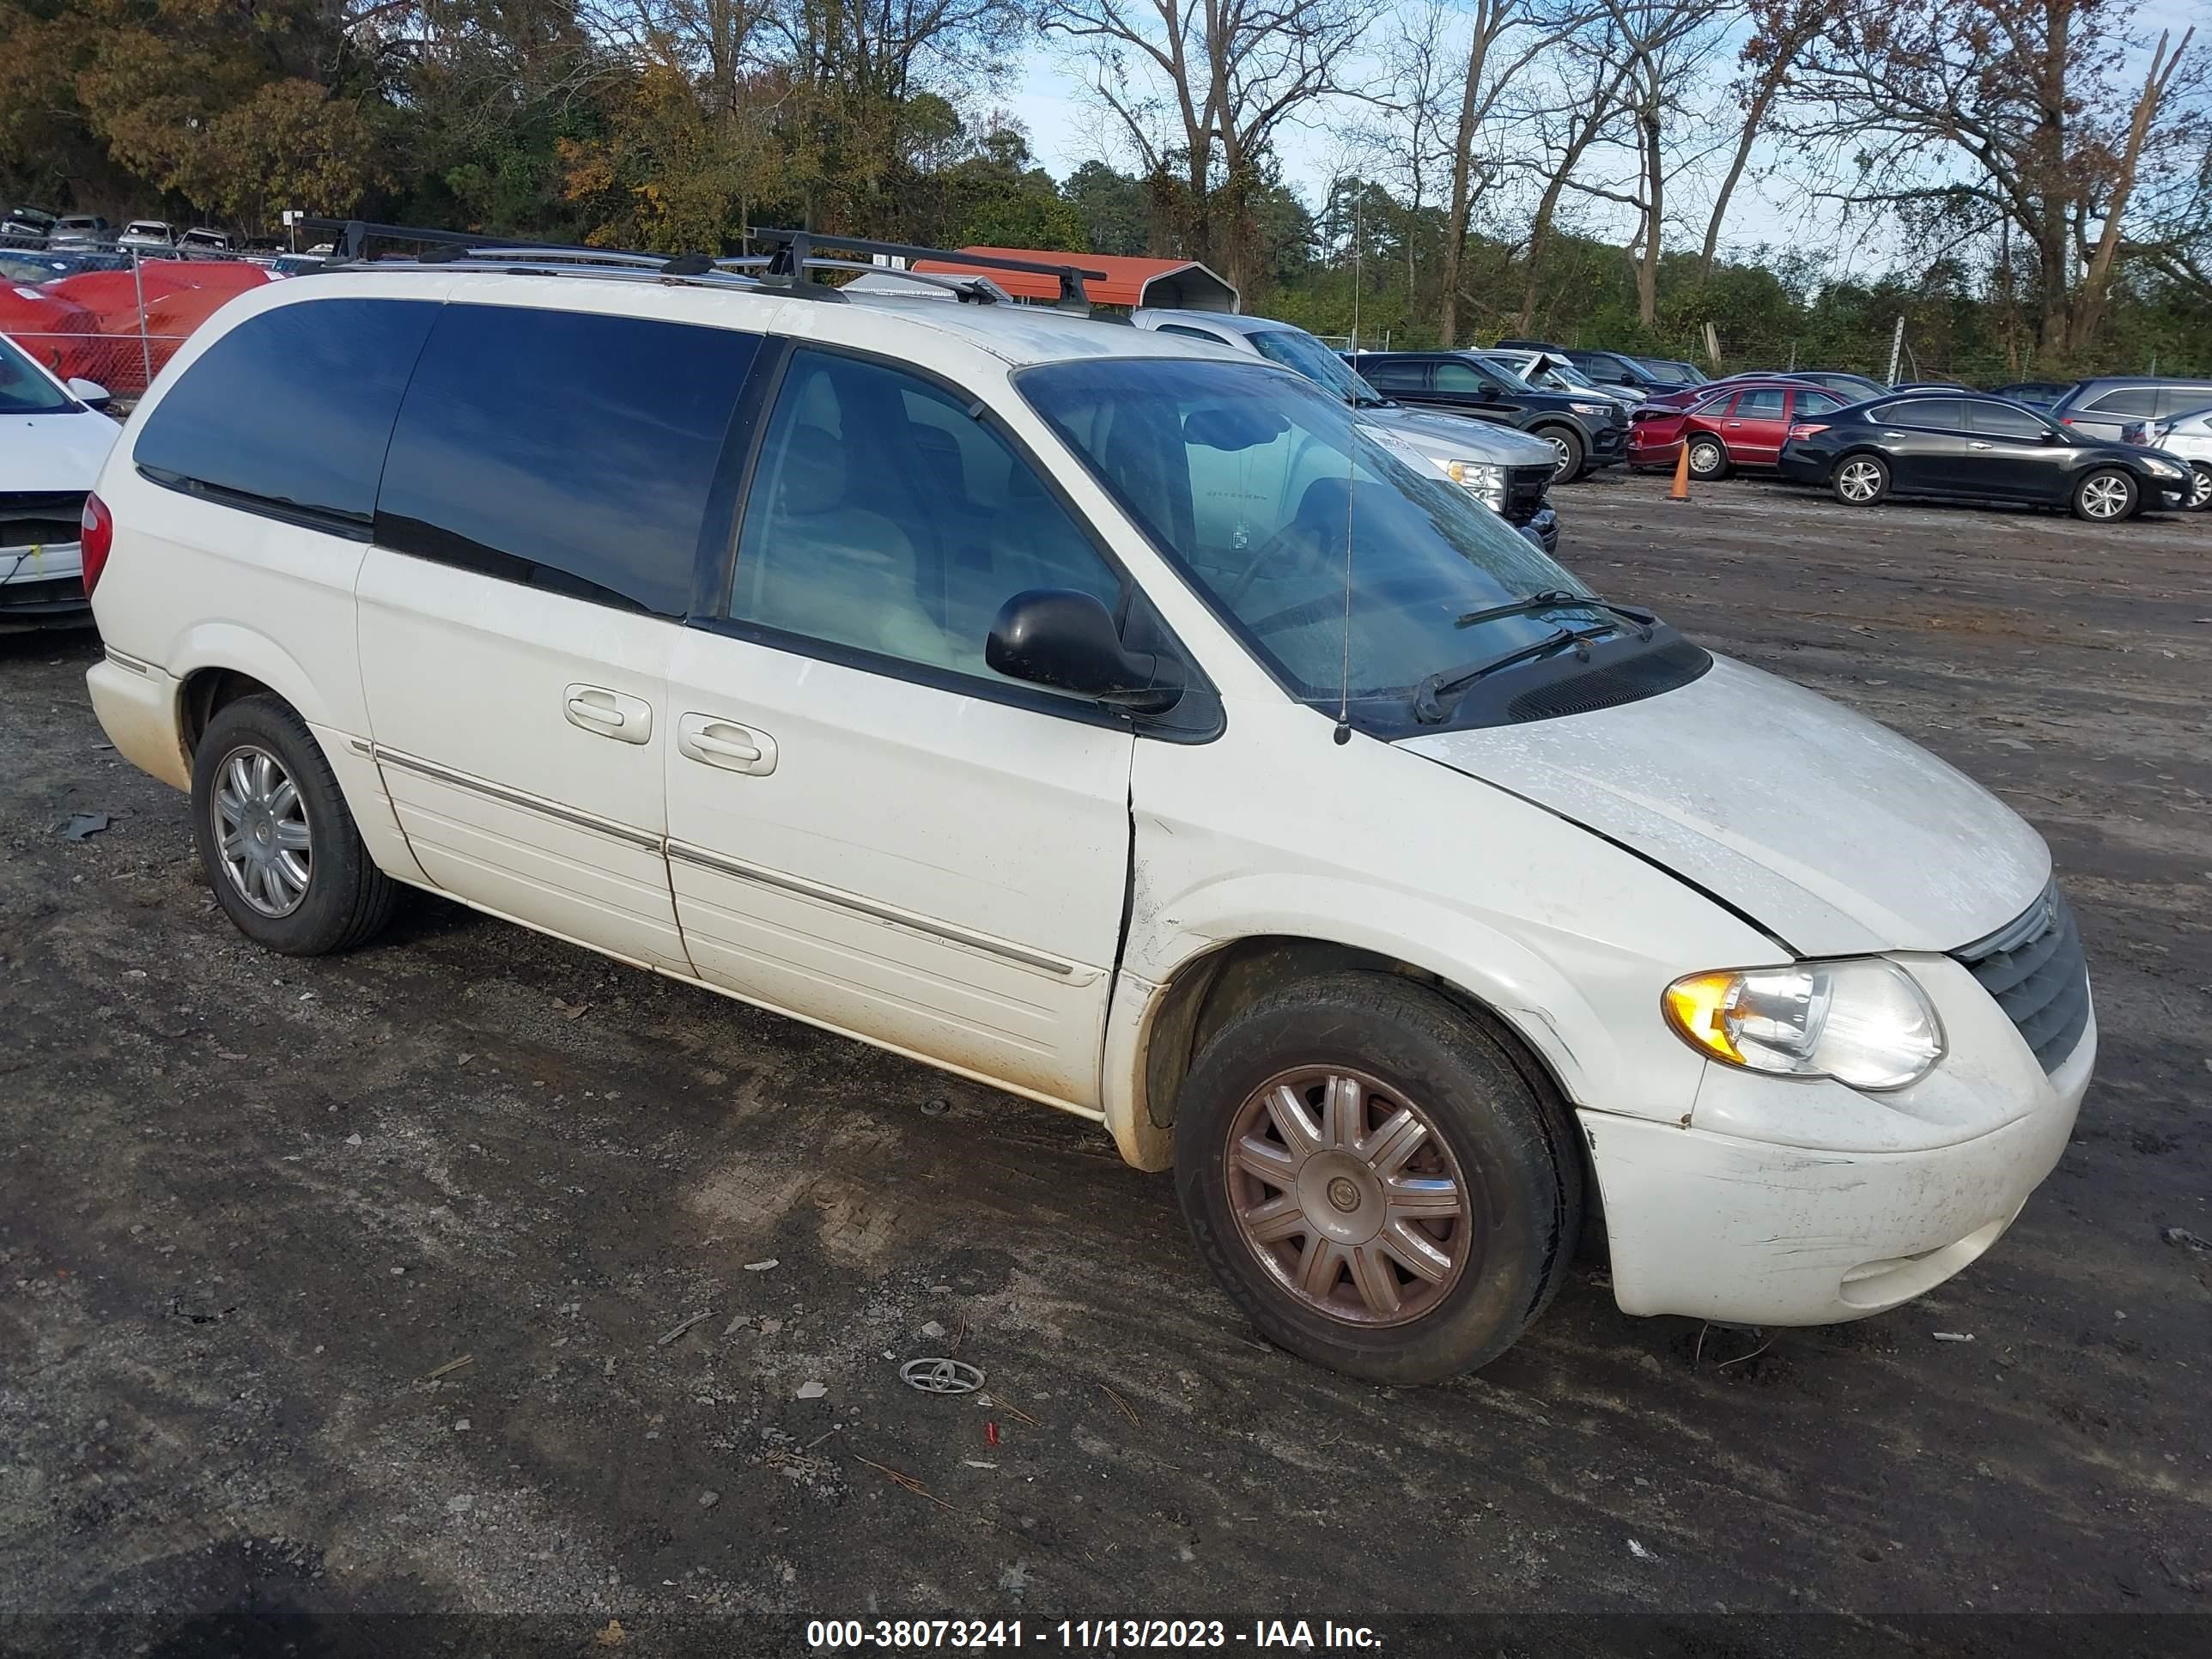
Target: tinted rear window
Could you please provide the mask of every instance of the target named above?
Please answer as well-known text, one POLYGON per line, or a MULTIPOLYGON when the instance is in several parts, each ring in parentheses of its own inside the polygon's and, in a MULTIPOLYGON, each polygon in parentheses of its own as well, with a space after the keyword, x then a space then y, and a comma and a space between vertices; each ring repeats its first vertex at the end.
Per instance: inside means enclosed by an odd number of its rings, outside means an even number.
POLYGON ((722 329, 594 313, 449 304, 437 320, 399 413, 376 507, 376 538, 382 546, 507 579, 674 617, 685 614, 709 494, 733 409, 759 344, 757 337, 722 329))
POLYGON ((1964 417, 1963 400, 1952 398, 1919 398, 1887 404, 1873 412, 1880 422, 1928 428, 1954 430, 1963 429, 1964 417))
POLYGON ((1972 400, 1966 405, 1972 428, 1979 434, 2024 440, 2041 440, 2048 432, 2045 423, 2027 410, 2007 404, 1972 400))
POLYGON ((161 483, 210 489, 257 506, 365 532, 374 511, 378 477, 401 396, 439 307, 429 301, 336 298, 283 306, 247 319, 213 343, 161 398, 137 437, 133 460, 161 483))

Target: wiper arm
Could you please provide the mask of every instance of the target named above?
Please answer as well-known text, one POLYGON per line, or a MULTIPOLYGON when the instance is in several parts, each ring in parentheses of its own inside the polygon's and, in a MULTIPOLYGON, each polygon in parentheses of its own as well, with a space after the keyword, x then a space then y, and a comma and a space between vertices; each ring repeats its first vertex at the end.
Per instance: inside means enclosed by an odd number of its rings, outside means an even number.
POLYGON ((1648 641, 1658 620, 1655 613, 1618 605, 1597 596, 1572 593, 1561 590, 1545 590, 1510 603, 1463 613, 1455 619, 1455 627, 1465 628, 1491 620, 1549 610, 1583 607, 1601 611, 1622 617, 1636 626, 1640 641, 1648 641))
POLYGON ((1445 695, 1460 692, 1492 673, 1571 647, 1586 656, 1588 642, 1616 630, 1610 623, 1583 629, 1561 627, 1539 641, 1456 668, 1429 674, 1415 687, 1411 710, 1417 723, 1434 723, 1443 719, 1448 712, 1439 699, 1445 695))

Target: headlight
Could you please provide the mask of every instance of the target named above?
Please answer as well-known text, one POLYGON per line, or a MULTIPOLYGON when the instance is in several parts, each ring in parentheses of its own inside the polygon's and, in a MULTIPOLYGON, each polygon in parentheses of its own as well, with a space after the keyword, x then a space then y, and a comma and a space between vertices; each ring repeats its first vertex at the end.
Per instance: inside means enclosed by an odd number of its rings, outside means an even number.
POLYGON ((2148 472, 2161 477, 2178 478, 2183 476, 2183 471, 2179 466, 2160 457, 2148 454, 2140 462, 2148 472))
POLYGON ((1504 501, 1505 475, 1504 467, 1496 464, 1455 459, 1447 463, 1444 469, 1451 481, 1470 490, 1494 509, 1502 508, 1504 501))
POLYGON ((1570 406, 1573 412, 1587 416, 1599 417, 1618 414, 1618 406, 1606 404, 1574 402, 1570 406))
POLYGON ((1713 1059, 1755 1072, 1807 1078, 1828 1078, 1865 1091, 1905 1087, 1925 1076, 1944 1053, 1944 1038, 1936 1012, 1912 977, 1894 963, 1874 958, 1746 970, 1720 970, 1686 975, 1667 988, 1662 1001, 1668 1023, 1686 1041, 1713 1059))

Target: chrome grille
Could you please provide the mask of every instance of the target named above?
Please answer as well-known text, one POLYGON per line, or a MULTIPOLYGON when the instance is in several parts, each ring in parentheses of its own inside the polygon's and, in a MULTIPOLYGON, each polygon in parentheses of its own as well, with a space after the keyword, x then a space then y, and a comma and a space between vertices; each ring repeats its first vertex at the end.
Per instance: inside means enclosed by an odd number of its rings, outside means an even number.
POLYGON ((2091 1007, 2085 957, 2072 911, 2054 880, 2030 908, 1998 932, 1952 953, 1992 996, 2019 1030, 2047 1073, 2053 1071, 2072 1054, 2087 1025, 2091 1007))

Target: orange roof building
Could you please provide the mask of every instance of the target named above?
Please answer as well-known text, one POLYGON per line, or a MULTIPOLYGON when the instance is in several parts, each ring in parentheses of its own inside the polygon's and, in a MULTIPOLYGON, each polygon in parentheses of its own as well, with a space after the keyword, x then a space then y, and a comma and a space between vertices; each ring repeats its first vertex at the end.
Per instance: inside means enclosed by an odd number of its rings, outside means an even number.
MULTIPOLYGON (((1237 312, 1240 300, 1237 289, 1203 264, 1188 260, 971 246, 961 252, 1066 265, 1106 273, 1104 279, 1086 279, 1085 290, 1091 303, 1131 307, 1153 307, 1227 313, 1237 312)), ((1058 278, 1036 272, 988 270, 917 258, 912 267, 920 273, 984 276, 1018 300, 1055 303, 1060 295, 1058 278)))

